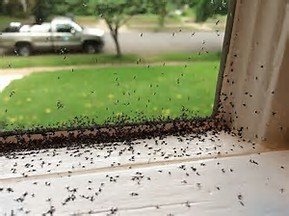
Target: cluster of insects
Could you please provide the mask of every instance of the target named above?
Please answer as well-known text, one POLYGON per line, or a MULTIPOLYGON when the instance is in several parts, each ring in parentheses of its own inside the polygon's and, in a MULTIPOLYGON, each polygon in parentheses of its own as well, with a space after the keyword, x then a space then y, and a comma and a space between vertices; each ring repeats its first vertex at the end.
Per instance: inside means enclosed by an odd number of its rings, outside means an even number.
MULTIPOLYGON (((229 177, 241 172, 236 164, 226 164, 220 155, 225 155, 235 154, 246 149, 259 154, 259 149, 255 149, 255 143, 244 142, 242 138, 237 136, 230 148, 224 147, 221 142, 220 132, 212 130, 205 133, 193 133, 189 135, 184 135, 119 142, 75 146, 59 149, 55 148, 11 153, 1 155, 12 162, 5 170, 10 170, 10 176, 0 187, 0 199, 9 195, 9 203, 15 203, 13 210, 5 212, 12 215, 23 214, 35 214, 35 209, 27 207, 26 203, 38 199, 38 202, 42 203, 43 215, 52 215, 60 213, 65 208, 72 208, 76 204, 82 203, 93 209, 87 211, 88 214, 103 213, 110 215, 114 215, 125 209, 117 205, 106 206, 102 212, 95 212, 93 206, 110 196, 108 193, 114 193, 110 188, 124 188, 116 195, 136 202, 140 199, 149 196, 150 190, 143 190, 148 186, 152 188, 157 187, 159 179, 165 180, 168 185, 173 184, 190 191, 200 191, 208 194, 208 190, 217 195, 222 193, 227 186, 218 181, 213 181, 214 184, 210 184, 205 180, 210 172, 207 167, 215 166, 217 178, 229 177), (190 157, 207 157, 213 157, 213 160, 189 161, 190 157), (167 162, 174 161, 180 161, 167 166, 158 166, 161 161, 167 162), (97 169, 104 169, 111 166, 111 172, 101 172, 97 174, 97 169), (154 165, 151 169, 142 169, 141 163, 154 165), (56 187, 59 192, 59 197, 55 197, 50 191, 55 191, 56 187), (85 178, 75 181, 78 177, 87 173, 89 172, 85 178), (50 177, 61 176, 57 181, 50 177), (132 189, 125 190, 123 184, 132 189), (21 184, 32 185, 26 188, 21 184), (100 165, 106 161, 106 166, 100 165), (18 184, 14 183, 21 179, 18 184)), ((247 166, 259 170, 263 165, 256 155, 246 160, 247 166)), ((240 190, 235 196, 235 201, 241 208, 246 208, 247 200, 245 195, 240 190)), ((177 204, 186 209, 191 209, 193 203, 190 199, 177 204)), ((288 169, 285 164, 280 164, 275 168, 281 173, 286 173, 288 169)), ((281 187, 276 189, 276 194, 283 195, 287 193, 287 188, 281 187)), ((158 203, 153 206, 156 210, 161 210, 166 207, 163 203, 158 203)))

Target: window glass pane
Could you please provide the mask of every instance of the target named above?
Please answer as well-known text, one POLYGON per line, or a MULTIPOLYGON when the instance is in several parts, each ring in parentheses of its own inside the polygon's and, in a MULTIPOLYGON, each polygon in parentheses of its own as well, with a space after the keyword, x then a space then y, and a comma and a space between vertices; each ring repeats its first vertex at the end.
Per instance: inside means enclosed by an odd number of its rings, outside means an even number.
POLYGON ((0 131, 9 131, 19 129, 72 127, 96 125, 138 123, 149 121, 164 121, 178 119, 190 119, 211 116, 214 104, 215 92, 222 49, 228 4, 228 0, 182 0, 174 1, 166 0, 110 1, 73 1, 35 1, 26 5, 24 1, 3 2, 0 11, 0 54, 0 131), (11 4, 17 4, 22 11, 11 10, 11 4), (70 35, 63 37, 54 32, 70 32, 70 35))
POLYGON ((57 24, 56 27, 56 31, 59 32, 71 32, 72 26, 69 24, 57 24))

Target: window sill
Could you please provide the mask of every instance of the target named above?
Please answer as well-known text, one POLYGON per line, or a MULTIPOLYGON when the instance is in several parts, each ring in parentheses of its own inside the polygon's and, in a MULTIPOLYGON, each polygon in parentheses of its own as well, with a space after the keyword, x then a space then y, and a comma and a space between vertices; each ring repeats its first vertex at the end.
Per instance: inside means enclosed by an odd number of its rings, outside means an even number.
POLYGON ((182 138, 173 136, 161 139, 136 140, 133 145, 125 144, 109 146, 104 144, 81 148, 42 150, 23 153, 16 153, 1 157, 1 176, 0 183, 4 189, 0 194, 0 202, 2 206, 2 213, 10 213, 13 208, 15 214, 20 213, 17 209, 31 210, 30 214, 38 214, 46 212, 54 206, 57 214, 74 213, 110 213, 112 208, 118 208, 118 212, 125 215, 158 214, 191 214, 192 212, 206 215, 227 213, 231 214, 236 212, 250 214, 257 213, 261 215, 271 212, 273 214, 285 214, 289 209, 287 204, 289 200, 289 184, 286 180, 289 176, 289 164, 288 151, 274 151, 261 145, 249 143, 225 133, 214 134, 212 131, 207 134, 193 139, 193 134, 182 138), (29 192, 24 202, 16 202, 15 199, 22 197, 25 191, 29 192), (77 198, 73 201, 64 201, 73 194, 77 198), (15 191, 10 193, 5 190, 10 187, 15 191), (71 192, 72 188, 77 188, 77 192, 71 192), (35 198, 31 197, 33 193, 35 198))

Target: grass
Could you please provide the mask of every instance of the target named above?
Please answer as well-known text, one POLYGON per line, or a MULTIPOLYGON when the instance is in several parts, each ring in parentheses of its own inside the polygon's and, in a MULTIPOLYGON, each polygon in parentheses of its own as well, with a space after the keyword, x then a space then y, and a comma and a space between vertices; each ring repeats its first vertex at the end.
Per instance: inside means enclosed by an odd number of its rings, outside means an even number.
POLYGON ((137 61, 138 57, 134 55, 125 55, 119 59, 114 55, 101 54, 97 55, 81 54, 59 55, 49 54, 51 55, 42 55, 26 57, 4 56, 3 55, 2 60, 0 63, 0 69, 9 68, 15 68, 36 67, 55 66, 86 65, 90 65, 110 63, 132 63, 137 61))
POLYGON ((0 31, 4 30, 5 26, 6 28, 7 26, 10 22, 12 22, 11 18, 10 18, 6 16, 0 16, 0 31))
POLYGON ((70 71, 62 71, 46 73, 38 73, 25 77, 21 80, 14 80, 0 95, 0 118, 2 126, 2 130, 12 130, 20 126, 26 129, 30 129, 38 124, 47 127, 52 127, 58 122, 68 125, 68 121, 72 119, 76 116, 86 116, 90 119, 95 119, 96 123, 101 124, 105 123, 107 119, 128 116, 131 118, 128 122, 136 122, 141 121, 140 116, 149 119, 160 117, 166 118, 167 117, 173 118, 180 117, 183 112, 183 108, 187 109, 188 117, 201 116, 207 116, 211 114, 213 105, 219 62, 217 61, 199 61, 189 64, 185 67, 183 64, 179 66, 131 66, 104 68, 100 68, 70 71))
POLYGON ((59 55, 44 55, 25 57, 5 56, 1 57, 0 65, 0 69, 11 68, 39 67, 65 66, 89 65, 108 64, 119 64, 136 63, 141 58, 143 63, 166 62, 170 61, 177 62, 182 62, 205 61, 218 61, 220 58, 220 53, 205 53, 201 54, 191 53, 174 53, 170 54, 166 54, 154 56, 145 56, 145 57, 134 55, 125 55, 120 58, 115 57, 114 55, 102 54, 93 55, 81 54, 59 55))
POLYGON ((4 30, 8 25, 10 22, 15 21, 15 20, 16 19, 5 16, 0 16, 0 31, 4 30))

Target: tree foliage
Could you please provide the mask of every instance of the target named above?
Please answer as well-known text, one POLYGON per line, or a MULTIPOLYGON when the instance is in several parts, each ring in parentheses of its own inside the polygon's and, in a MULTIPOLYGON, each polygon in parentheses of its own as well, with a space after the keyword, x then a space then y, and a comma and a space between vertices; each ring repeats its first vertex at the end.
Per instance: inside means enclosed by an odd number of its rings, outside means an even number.
POLYGON ((68 14, 83 15, 89 15, 88 12, 88 6, 89 0, 50 0, 52 7, 52 13, 56 15, 64 15, 68 14))
POLYGON ((17 0, 10 0, 9 2, 5 4, 6 3, 2 2, 3 7, 2 11, 6 14, 10 16, 17 17, 24 17, 25 15, 23 5, 17 0))
POLYGON ((224 15, 227 13, 228 9, 228 0, 199 0, 199 1, 196 5, 196 22, 203 22, 207 20, 209 18, 217 14, 224 15))
MULTIPOLYGON (((143 13, 150 13, 158 15, 159 19, 159 25, 164 26, 166 17, 173 11, 176 9, 182 9, 188 6, 194 10, 196 10, 196 22, 203 22, 216 14, 220 14, 222 15, 227 14, 228 0, 138 0, 140 1, 134 0, 30 0, 27 1, 28 7, 28 14, 32 14, 37 22, 45 21, 49 16, 58 15, 93 15, 96 6, 103 10, 105 6, 112 11, 115 6, 120 7, 117 13, 124 13, 126 16, 132 12, 143 13), (127 9, 123 8, 124 5, 127 9)), ((19 0, 10 0, 6 5, 4 0, 0 0, 0 12, 16 17, 23 16, 23 7, 19 0)))
POLYGON ((0 14, 4 14, 5 13, 4 6, 4 0, 0 0, 0 14))
POLYGON ((89 0, 30 0, 28 3, 28 8, 31 12, 32 14, 35 18, 36 23, 40 23, 44 21, 46 21, 49 16, 58 15, 64 16, 71 15, 89 15, 93 13, 92 12, 89 14, 88 9, 89 9, 87 5, 89 2, 89 0))
POLYGON ((175 4, 177 8, 180 8, 184 6, 185 5, 186 5, 192 8, 196 6, 200 1, 201 0, 174 0, 173 3, 175 4))
POLYGON ((50 1, 48 0, 35 0, 34 5, 32 7, 32 13, 35 19, 35 22, 39 24, 47 20, 47 19, 51 13, 52 9, 52 5, 50 1))
POLYGON ((160 27, 164 27, 165 21, 165 19, 169 12, 169 3, 172 1, 166 0, 149 0, 147 1, 148 5, 147 5, 150 11, 152 11, 152 13, 157 14, 159 18, 159 25, 160 27))

